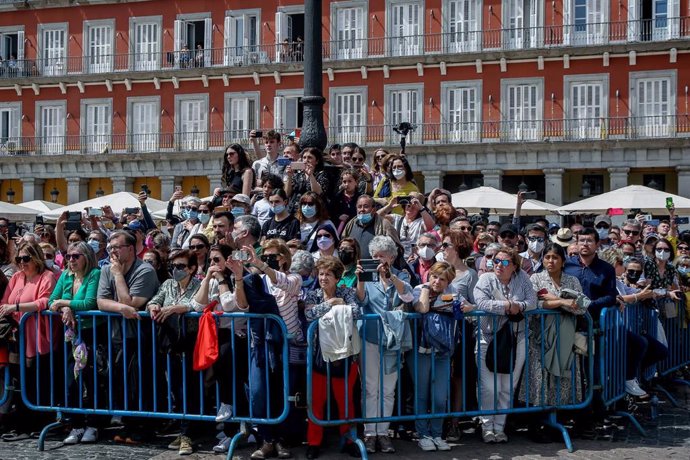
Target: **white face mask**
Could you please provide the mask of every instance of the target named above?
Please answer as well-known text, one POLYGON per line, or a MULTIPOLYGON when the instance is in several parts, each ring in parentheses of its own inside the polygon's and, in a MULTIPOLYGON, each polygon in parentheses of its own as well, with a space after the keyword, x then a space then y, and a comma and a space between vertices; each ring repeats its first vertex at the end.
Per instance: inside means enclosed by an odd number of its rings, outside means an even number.
POLYGON ((432 260, 435 256, 436 254, 434 250, 429 246, 426 246, 418 250, 419 255, 423 260, 428 261, 432 260))
POLYGON ((405 176, 405 170, 403 169, 393 169, 392 172, 393 176, 397 179, 399 179, 405 176))
POLYGON ((543 250, 545 245, 544 242, 534 241, 529 241, 528 243, 528 247, 531 251, 535 253, 539 253, 543 250))
POLYGON ((52 269, 54 265, 54 260, 50 259, 46 259, 45 261, 45 265, 47 269, 52 269))
POLYGON ((608 239, 609 231, 609 229, 603 228, 599 229, 596 229, 600 240, 604 240, 608 239))
POLYGON ((669 252, 658 250, 655 251, 656 258, 662 261, 666 261, 669 260, 671 254, 669 252))

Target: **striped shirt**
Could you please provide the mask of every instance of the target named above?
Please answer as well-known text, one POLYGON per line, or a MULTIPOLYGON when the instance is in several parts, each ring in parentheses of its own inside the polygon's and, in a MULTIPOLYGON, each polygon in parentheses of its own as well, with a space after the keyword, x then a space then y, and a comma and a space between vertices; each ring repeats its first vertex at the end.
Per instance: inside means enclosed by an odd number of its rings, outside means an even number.
POLYGON ((299 318, 299 310, 298 303, 301 293, 302 277, 298 274, 286 274, 275 270, 276 281, 275 285, 267 275, 261 275, 269 289, 270 294, 274 296, 279 309, 280 314, 286 326, 288 333, 293 337, 290 341, 289 356, 289 362, 303 362, 303 350, 299 350, 306 345, 301 322, 299 318))

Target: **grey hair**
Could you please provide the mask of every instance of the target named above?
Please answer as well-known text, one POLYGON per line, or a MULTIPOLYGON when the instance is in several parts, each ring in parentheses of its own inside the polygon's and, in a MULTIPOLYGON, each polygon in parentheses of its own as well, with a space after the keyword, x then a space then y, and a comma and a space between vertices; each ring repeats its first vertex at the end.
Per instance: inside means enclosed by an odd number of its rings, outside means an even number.
POLYGON ((305 250, 297 250, 293 255, 292 259, 292 263, 290 267, 290 272, 298 274, 307 273, 312 274, 314 269, 315 263, 312 254, 305 250))
POLYGON ((261 237, 261 226, 259 222, 258 218, 253 215, 242 215, 235 218, 235 223, 239 223, 242 227, 242 228, 247 230, 250 235, 257 240, 261 237))
POLYGON ((499 243, 495 242, 487 245, 485 249, 485 252, 490 250, 494 250, 497 251, 501 249, 502 247, 503 246, 499 243))
POLYGON ((89 244, 83 241, 71 243, 68 247, 68 253, 71 251, 77 251, 85 257, 86 263, 84 270, 84 275, 88 275, 93 269, 98 268, 98 263, 96 259, 95 253, 89 244))
POLYGON ((641 229, 641 225, 640 222, 634 219, 627 219, 621 226, 621 228, 627 226, 633 227, 639 230, 641 229))
POLYGON ((394 258, 397 257, 398 253, 397 247, 394 240, 388 236, 378 235, 373 238, 370 242, 368 247, 369 249, 369 253, 372 255, 378 252, 382 252, 389 256, 394 258))
POLYGON ((437 234, 430 232, 425 232, 418 237, 420 238, 418 239, 425 238, 432 240, 435 246, 438 246, 439 242, 439 240, 437 236, 437 234))
POLYGON ((116 230, 109 235, 108 241, 109 243, 117 238, 124 237, 125 243, 132 246, 136 246, 136 237, 131 233, 127 231, 123 230, 116 230))
POLYGON ((202 201, 200 198, 195 196, 190 195, 186 197, 182 200, 187 204, 189 204, 194 203, 198 205, 201 205, 202 201))
POLYGON ((627 259, 624 258, 624 260, 623 264, 626 269, 630 264, 635 263, 642 265, 640 266, 645 266, 642 259, 635 256, 633 256, 627 259))

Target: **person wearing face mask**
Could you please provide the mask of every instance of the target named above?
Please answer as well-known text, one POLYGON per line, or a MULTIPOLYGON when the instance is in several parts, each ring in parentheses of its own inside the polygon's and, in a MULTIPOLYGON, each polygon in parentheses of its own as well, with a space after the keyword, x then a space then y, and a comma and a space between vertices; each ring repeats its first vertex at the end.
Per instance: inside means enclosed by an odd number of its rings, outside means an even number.
POLYGON ((57 282, 63 272, 59 265, 55 263, 56 252, 54 247, 50 243, 39 243, 39 244, 44 253, 46 269, 52 272, 57 282))
POLYGON ((327 208, 322 199, 315 192, 306 192, 300 198, 296 213, 296 217, 300 222, 300 242, 309 250, 316 242, 316 236, 317 228, 323 225, 330 225, 335 230, 335 225, 329 218, 327 208))
POLYGON ((422 283, 426 283, 428 280, 428 275, 429 271, 436 261, 436 255, 439 248, 439 242, 435 233, 428 232, 423 234, 418 238, 413 255, 408 261, 414 273, 422 283))
MULTIPOLYGON (((374 197, 377 203, 383 206, 387 205, 392 197, 408 196, 413 193, 418 193, 419 189, 414 182, 414 177, 410 166, 406 159, 398 155, 388 158, 387 181, 381 181, 374 193, 374 197)), ((403 209, 399 208, 395 208, 392 212, 399 215, 403 215, 403 209)))
POLYGON ((357 276, 356 272, 357 264, 360 259, 360 247, 357 241, 352 238, 343 238, 338 245, 338 256, 345 268, 338 285, 339 286, 354 288, 357 283, 357 276))
POLYGON ((199 210, 202 202, 198 197, 188 196, 185 200, 187 204, 181 211, 181 216, 184 220, 175 226, 171 242, 171 249, 187 249, 189 246, 189 241, 192 235, 203 232, 204 227, 199 218, 199 210))
POLYGON ((478 277, 486 273, 491 273, 494 269, 494 265, 493 258, 496 252, 501 248, 501 243, 491 243, 485 248, 485 252, 483 257, 479 261, 479 265, 477 269, 478 277))
POLYGON ((663 294, 657 295, 657 298, 661 297, 675 301, 679 300, 676 269, 670 261, 675 258, 675 252, 671 243, 666 239, 659 239, 655 244, 653 248, 653 257, 645 258, 644 269, 644 273, 645 279, 650 280, 651 289, 662 290, 663 294))
POLYGON ((357 201, 357 215, 347 223, 342 234, 343 238, 350 237, 358 241, 362 251, 361 258, 366 259, 371 258, 368 247, 370 243, 375 236, 388 236, 394 240, 397 246, 401 246, 398 234, 393 225, 386 219, 377 215, 375 208, 375 202, 373 198, 367 195, 361 195, 357 201))
POLYGON ((522 267, 523 267, 528 275, 541 272, 543 268, 542 258, 545 245, 547 231, 544 228, 535 224, 527 226, 526 230, 527 250, 519 254, 523 259, 529 262, 529 264, 523 263, 522 267))
POLYGON ((329 256, 338 257, 337 246, 339 242, 335 229, 331 224, 323 224, 318 227, 315 233, 315 237, 310 248, 313 257, 315 261, 319 260, 322 256, 329 256))
POLYGON ((299 220, 289 213, 287 208, 288 200, 288 196, 283 189, 274 189, 269 198, 269 202, 274 216, 262 226, 262 240, 266 239, 279 238, 287 242, 293 239, 299 238, 300 234, 300 224, 299 220))
POLYGON ((231 205, 231 209, 230 211, 236 218, 243 215, 247 215, 251 214, 251 201, 248 195, 242 194, 237 194, 232 197, 230 201, 231 205))
MULTIPOLYGON (((183 326, 180 316, 193 311, 193 300, 202 282, 195 277, 197 269, 196 257, 188 249, 175 252, 171 260, 172 278, 163 282, 158 291, 147 304, 146 308, 152 319, 161 327, 179 332, 183 326)), ((199 320, 189 318, 186 322, 184 349, 167 350, 157 349, 160 354, 158 363, 164 363, 167 356, 171 365, 171 369, 167 375, 176 401, 180 401, 186 397, 186 409, 190 412, 198 411, 199 401, 199 391, 187 391, 186 396, 182 394, 183 382, 182 372, 186 372, 186 382, 195 382, 192 370, 193 349, 199 320), (182 360, 186 360, 186 366, 182 366, 182 360)), ((190 455, 193 451, 193 445, 190 427, 198 426, 198 422, 181 421, 181 432, 177 439, 173 441, 172 445, 177 446, 180 455, 190 455)), ((177 410, 182 410, 178 405, 177 410)))
POLYGON ((89 234, 87 241, 87 244, 91 247, 95 254, 96 259, 98 262, 99 267, 106 262, 104 261, 108 260, 108 254, 106 249, 107 243, 105 234, 99 230, 92 230, 89 234))
POLYGON ((391 220, 400 238, 401 243, 404 250, 404 258, 410 258, 414 244, 422 233, 432 231, 436 223, 433 216, 423 204, 424 196, 419 193, 414 193, 410 196, 403 199, 396 197, 391 198, 387 205, 382 208, 378 211, 378 215, 391 220), (395 214, 394 210, 399 208, 403 210, 403 215, 395 214))
POLYGON ((611 228, 612 224, 611 219, 608 215, 603 214, 596 217, 594 221, 594 226, 599 236, 600 240, 600 249, 608 247, 613 244, 609 238, 609 232, 611 228))

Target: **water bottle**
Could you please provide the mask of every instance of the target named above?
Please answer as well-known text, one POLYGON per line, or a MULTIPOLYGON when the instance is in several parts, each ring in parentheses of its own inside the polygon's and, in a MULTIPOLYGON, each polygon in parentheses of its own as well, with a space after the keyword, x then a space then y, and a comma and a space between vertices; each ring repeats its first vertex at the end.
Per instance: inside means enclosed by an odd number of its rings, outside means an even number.
POLYGON ((650 405, 651 419, 655 421, 658 417, 658 412, 659 400, 657 396, 653 395, 650 400, 650 405))

